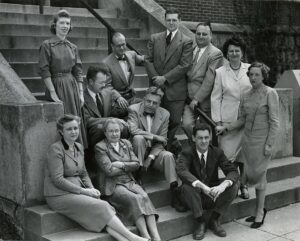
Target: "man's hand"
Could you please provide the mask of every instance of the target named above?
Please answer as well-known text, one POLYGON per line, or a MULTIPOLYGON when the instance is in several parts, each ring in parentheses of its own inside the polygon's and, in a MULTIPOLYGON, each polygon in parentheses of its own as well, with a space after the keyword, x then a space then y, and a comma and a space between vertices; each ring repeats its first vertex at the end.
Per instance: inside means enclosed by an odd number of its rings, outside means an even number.
POLYGON ((218 185, 219 186, 212 187, 210 191, 210 195, 213 197, 213 201, 217 201, 216 200, 219 196, 221 194, 224 192, 228 185, 228 183, 224 182, 218 185))
POLYGON ((167 143, 167 138, 166 138, 162 136, 154 135, 153 138, 153 140, 161 143, 165 146, 167 143))
POLYGON ((146 173, 148 169, 151 165, 153 161, 153 159, 152 158, 148 156, 145 160, 143 164, 143 168, 142 166, 143 171, 146 171, 146 173))
POLYGON ((121 96, 119 98, 118 96, 117 102, 122 109, 127 109, 128 105, 128 103, 126 99, 121 96))
POLYGON ((194 110, 195 106, 199 105, 198 104, 198 101, 194 99, 193 99, 189 105, 192 110, 194 110))
POLYGON ((205 194, 206 195, 213 199, 213 196, 211 194, 211 188, 206 185, 203 183, 197 182, 199 183, 196 183, 195 187, 205 194))
POLYGON ((153 84, 160 87, 163 86, 166 80, 167 79, 163 76, 156 76, 152 78, 153 84))

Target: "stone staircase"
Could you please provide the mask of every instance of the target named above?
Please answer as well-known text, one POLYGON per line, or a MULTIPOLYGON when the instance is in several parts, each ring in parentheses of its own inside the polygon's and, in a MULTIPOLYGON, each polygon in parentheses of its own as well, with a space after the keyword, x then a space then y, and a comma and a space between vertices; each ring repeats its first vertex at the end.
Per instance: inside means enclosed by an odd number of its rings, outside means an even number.
MULTIPOLYGON (((38 50, 43 40, 48 39, 51 35, 49 28, 49 23, 53 14, 57 12, 59 8, 53 7, 45 7, 44 15, 40 15, 38 6, 11 4, 0 3, 0 51, 33 94, 39 99, 43 99, 45 85, 37 74, 38 50)), ((64 240, 109 241, 114 240, 106 233, 93 233, 85 231, 75 223, 51 210, 45 205, 27 207, 24 214, 25 222, 24 230, 25 240, 51 240, 55 241, 64 240)), ((168 184, 163 180, 162 175, 155 172, 147 173, 145 188, 158 211, 160 215, 158 226, 163 240, 170 240, 191 233, 193 229, 193 219, 190 212, 178 213, 170 206, 170 194, 168 184)), ((66 8, 71 14, 74 28, 70 35, 69 39, 79 47, 85 73, 89 65, 97 65, 107 54, 107 33, 105 28, 84 9, 74 8, 66 8)), ((272 161, 268 171, 268 186, 266 202, 266 208, 272 209, 300 201, 300 158, 294 157, 279 158, 272 161)), ((100 9, 96 11, 127 37, 127 41, 139 51, 145 52, 147 40, 140 38, 140 23, 134 19, 120 18, 116 9, 100 9)), ((236 199, 223 219, 224 222, 250 215, 255 205, 254 190, 250 189, 251 198, 248 200, 236 199)), ((141 96, 144 88, 148 86, 148 80, 145 73, 144 67, 138 67, 134 86, 141 96)), ((136 232, 135 227, 129 228, 136 232)))
MULTIPOLYGON (((44 14, 39 14, 39 6, 0 3, 0 51, 28 88, 38 99, 43 99, 45 87, 43 80, 38 76, 38 51, 42 42, 52 36, 49 29, 49 24, 53 15, 61 8, 55 7, 44 7, 44 14)), ((85 9, 75 8, 65 8, 70 12, 72 19, 73 30, 67 38, 78 46, 83 64, 83 71, 86 75, 87 68, 92 65, 96 66, 108 54, 107 45, 107 29, 85 9)), ((142 53, 146 52, 147 39, 140 38, 140 29, 139 22, 133 19, 123 18, 118 17, 118 11, 115 9, 97 9, 96 11, 118 31, 122 32, 126 36, 128 44, 129 43, 142 53)), ((134 86, 139 91, 148 86, 148 81, 144 67, 138 67, 134 86)))

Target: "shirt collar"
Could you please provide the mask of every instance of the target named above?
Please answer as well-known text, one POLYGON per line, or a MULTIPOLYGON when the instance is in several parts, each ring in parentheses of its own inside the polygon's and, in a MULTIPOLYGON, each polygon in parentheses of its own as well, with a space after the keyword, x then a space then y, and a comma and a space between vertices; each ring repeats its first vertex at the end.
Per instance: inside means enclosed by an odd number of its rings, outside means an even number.
MULTIPOLYGON (((176 30, 172 32, 171 40, 172 40, 178 31, 178 27, 176 30)), ((168 29, 167 32, 167 36, 168 36, 170 32, 168 29)))
POLYGON ((93 99, 96 104, 96 93, 91 90, 87 87, 88 92, 93 99))
POLYGON ((206 49, 208 46, 208 45, 202 48, 199 48, 200 47, 196 46, 195 50, 195 54, 199 49, 201 50, 199 51, 203 53, 206 49))

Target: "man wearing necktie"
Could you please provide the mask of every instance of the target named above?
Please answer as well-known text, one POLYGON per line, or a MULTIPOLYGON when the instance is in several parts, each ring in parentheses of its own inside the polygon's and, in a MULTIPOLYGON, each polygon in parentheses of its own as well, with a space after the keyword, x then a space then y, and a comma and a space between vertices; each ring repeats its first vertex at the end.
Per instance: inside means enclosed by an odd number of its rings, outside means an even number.
POLYGON ((190 146, 179 155, 176 167, 177 173, 183 183, 181 187, 180 194, 181 199, 184 204, 191 209, 192 213, 198 224, 193 234, 193 238, 196 240, 200 240, 204 238, 206 228, 206 224, 203 215, 203 209, 212 209, 212 214, 208 223, 208 227, 218 236, 225 237, 226 233, 220 224, 220 219, 234 199, 236 197, 239 186, 239 174, 234 164, 229 161, 222 150, 209 144, 210 142, 212 132, 210 126, 205 123, 198 123, 198 121, 193 129, 193 136, 192 136, 194 144, 190 146), (218 168, 221 168, 225 176, 225 180, 220 180, 218 174, 218 168))
POLYGON ((212 32, 211 28, 210 23, 204 22, 206 23, 199 23, 196 28, 195 39, 196 45, 193 51, 193 62, 190 68, 187 73, 187 77, 188 95, 187 102, 184 108, 183 116, 182 121, 182 126, 190 141, 192 141, 192 132, 196 117, 194 111, 195 106, 199 107, 200 109, 210 117, 211 115, 210 102, 210 98, 214 83, 215 75, 215 70, 223 65, 223 56, 222 52, 211 43, 212 36, 212 32))
MULTIPOLYGON (((118 104, 116 99, 121 98, 119 93, 111 87, 108 81, 107 74, 108 76, 108 70, 104 64, 101 64, 97 67, 90 66, 87 72, 87 87, 84 91, 84 96, 85 102, 83 108, 85 126, 86 126, 88 137, 89 148, 93 149, 94 145, 105 137, 103 132, 102 125, 108 117, 116 117, 116 111, 114 111, 114 103, 118 104)), ((119 110, 122 110, 127 113, 127 108, 122 109, 119 105, 119 110)), ((127 124, 125 121, 121 121, 125 127, 127 124)))
POLYGON ((136 103, 141 102, 141 100, 135 96, 135 92, 132 85, 134 80, 135 70, 136 65, 142 65, 144 62, 144 56, 139 55, 134 51, 128 51, 126 47, 126 40, 124 35, 118 32, 113 34, 111 47, 113 52, 105 58, 102 62, 106 65, 109 70, 108 78, 114 88, 121 94, 123 98, 118 100, 121 106, 127 106, 136 103))
POLYGON ((183 112, 187 90, 186 73, 192 61, 192 40, 181 32, 178 28, 180 24, 180 14, 178 10, 174 8, 166 9, 165 16, 165 21, 167 29, 166 31, 159 33, 153 34, 148 44, 148 57, 145 63, 148 75, 152 85, 161 87, 165 93, 162 103, 162 107, 166 109, 170 112, 170 120, 168 134, 168 141, 167 150, 171 150, 171 148, 175 143, 178 145, 175 138, 176 131, 180 127, 182 114, 183 112))
POLYGON ((128 111, 128 123, 130 132, 133 137, 132 144, 133 142, 133 149, 138 158, 141 169, 146 171, 150 166, 163 172, 167 181, 169 182, 172 195, 172 206, 178 211, 185 211, 184 207, 181 206, 177 197, 178 186, 181 182, 178 178, 175 168, 175 160, 173 154, 165 149, 167 141, 167 137, 169 118, 169 112, 160 106, 161 100, 164 94, 160 88, 152 86, 148 89, 144 98, 143 102, 129 106, 128 111))

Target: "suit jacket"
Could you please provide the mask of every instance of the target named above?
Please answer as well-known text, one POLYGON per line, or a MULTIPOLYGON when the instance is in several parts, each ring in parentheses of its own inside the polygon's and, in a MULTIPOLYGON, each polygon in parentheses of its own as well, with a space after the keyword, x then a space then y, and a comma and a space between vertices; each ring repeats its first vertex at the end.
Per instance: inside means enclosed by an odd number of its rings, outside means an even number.
POLYGON ((117 183, 118 183, 118 176, 124 175, 128 174, 130 179, 134 180, 132 176, 131 172, 136 171, 139 167, 139 163, 137 158, 132 149, 132 145, 128 140, 122 139, 120 141, 120 149, 118 153, 109 142, 105 139, 95 145, 95 155, 97 164, 99 168, 97 176, 98 180, 98 187, 101 191, 101 193, 107 196, 111 195, 114 191, 117 183), (124 170, 113 166, 113 162, 120 161, 125 164, 124 170))
MULTIPOLYGON (((142 102, 140 103, 129 106, 128 110, 129 114, 127 123, 128 121, 129 128, 131 135, 138 135, 147 136, 151 138, 155 135, 163 136, 163 137, 167 138, 169 118, 170 115, 168 111, 161 107, 158 107, 153 118, 151 130, 151 134, 147 130, 147 122, 146 118, 143 114, 144 110, 144 103, 142 102)), ((152 147, 149 153, 157 157, 160 152, 164 150, 164 146, 160 143, 152 143, 152 147)))
POLYGON ((248 68, 250 65, 246 63, 242 63, 240 70, 237 77, 234 71, 230 68, 229 63, 216 70, 216 76, 214 85, 213 90, 211 96, 211 111, 212 119, 216 122, 231 122, 237 120, 240 103, 242 98, 245 93, 252 89, 249 79, 247 75, 248 68))
POLYGON ((112 53, 105 58, 102 62, 108 67, 109 71, 109 75, 108 77, 111 81, 113 87, 122 94, 122 93, 127 91, 132 88, 135 72, 135 66, 137 65, 141 65, 144 61, 144 60, 143 56, 138 55, 135 51, 125 51, 125 56, 128 62, 131 74, 128 80, 127 81, 124 73, 114 53, 112 53))
POLYGON ((82 187, 92 188, 93 186, 86 170, 84 159, 84 152, 83 147, 80 143, 75 143, 75 147, 77 152, 77 156, 75 158, 62 141, 58 141, 50 146, 49 150, 48 150, 45 168, 44 191, 44 195, 47 197, 63 195, 71 193, 80 194, 82 187))
POLYGON ((150 40, 148 44, 148 53, 149 57, 145 63, 150 80, 155 76, 165 76, 166 80, 164 86, 165 92, 167 99, 171 101, 180 100, 185 100, 187 93, 187 84, 185 75, 192 61, 192 40, 186 36, 178 30, 176 34, 173 38, 169 46, 166 46, 166 31, 152 35, 150 40))
MULTIPOLYGON (((226 157, 223 151, 220 149, 211 145, 210 145, 208 149, 207 162, 206 160, 207 185, 211 187, 217 185, 221 182, 218 176, 218 168, 219 166, 225 175, 227 180, 231 180, 234 184, 239 178, 239 175, 237 170, 233 163, 230 162, 226 157)), ((195 145, 188 148, 181 153, 178 158, 176 165, 176 170, 178 175, 185 184, 192 185, 193 181, 200 180, 201 182, 201 174, 200 169, 201 169, 199 156, 198 156, 195 145)))
POLYGON ((223 55, 221 51, 210 43, 205 50, 200 58, 197 63, 191 65, 191 66, 187 73, 188 83, 188 95, 190 99, 195 98, 200 103, 200 108, 204 111, 210 111, 210 98, 211 92, 213 88, 215 76, 215 70, 220 67, 223 63, 223 55))
POLYGON ((104 112, 103 117, 100 113, 98 109, 96 104, 93 99, 90 95, 87 89, 84 90, 84 98, 85 102, 83 108, 83 112, 85 124, 87 131, 89 146, 94 146, 95 143, 100 140, 104 138, 104 134, 103 131, 99 133, 99 129, 102 129, 102 125, 107 118, 105 117, 110 117, 111 115, 111 110, 113 101, 117 98, 118 94, 116 90, 112 90, 109 88, 105 88, 98 94, 102 96, 103 104, 103 108, 104 112))

